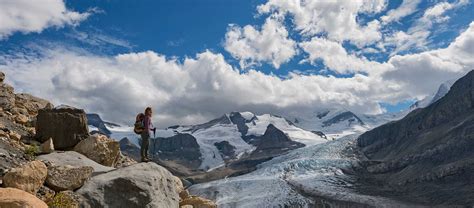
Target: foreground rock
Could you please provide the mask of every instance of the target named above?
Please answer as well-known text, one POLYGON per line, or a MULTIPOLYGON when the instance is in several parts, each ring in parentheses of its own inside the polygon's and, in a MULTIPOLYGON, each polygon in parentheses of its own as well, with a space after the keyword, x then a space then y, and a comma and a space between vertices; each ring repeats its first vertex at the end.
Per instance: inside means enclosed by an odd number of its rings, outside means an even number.
POLYGON ((55 191, 75 190, 81 187, 84 183, 84 182, 90 178, 94 169, 89 166, 78 167, 66 166, 53 166, 48 169, 48 175, 46 181, 47 186, 55 191))
POLYGON ((93 177, 81 188, 76 193, 82 197, 82 205, 86 207, 139 207, 147 207, 174 208, 179 206, 179 199, 176 181, 173 175, 164 168, 154 163, 140 163, 93 177))
POLYGON ((43 142, 51 138, 53 139, 54 147, 58 150, 64 150, 73 148, 76 144, 85 139, 89 137, 89 133, 87 123, 87 119, 84 110, 70 107, 61 107, 54 109, 44 109, 40 110, 37 117, 36 128, 36 140, 43 142))
POLYGON ((6 187, 10 187, 20 189, 26 191, 30 193, 35 194, 43 184, 47 176, 47 168, 45 164, 40 161, 33 161, 24 165, 10 170, 3 178, 3 185, 6 187))
POLYGON ((93 168, 93 172, 92 175, 95 175, 107 172, 114 170, 114 168, 101 165, 81 154, 73 151, 69 151, 65 152, 56 152, 49 154, 45 155, 41 155, 37 157, 38 160, 47 161, 51 163, 53 164, 51 165, 65 166, 69 165, 70 166, 74 166, 78 167, 83 166, 89 166, 93 168))
POLYGON ((84 155, 98 163, 103 165, 108 166, 114 167, 117 163, 120 157, 120 146, 118 142, 114 140, 107 137, 108 136, 97 134, 93 134, 95 135, 90 136, 86 139, 81 141, 74 147, 74 151, 78 152, 84 155))
POLYGON ((33 195, 27 192, 18 189, 12 188, 0 188, 0 207, 5 208, 47 208, 48 206, 42 201, 33 195))
POLYGON ((425 108, 415 110, 399 121, 388 123, 365 133, 358 138, 358 145, 366 158, 365 164, 366 172, 362 177, 370 177, 371 184, 375 181, 388 186, 398 193, 404 193, 402 197, 408 200, 430 205, 442 205, 446 206, 461 205, 470 205, 474 204, 474 117, 474 71, 471 71, 464 77, 456 81, 449 92, 442 98, 425 108))

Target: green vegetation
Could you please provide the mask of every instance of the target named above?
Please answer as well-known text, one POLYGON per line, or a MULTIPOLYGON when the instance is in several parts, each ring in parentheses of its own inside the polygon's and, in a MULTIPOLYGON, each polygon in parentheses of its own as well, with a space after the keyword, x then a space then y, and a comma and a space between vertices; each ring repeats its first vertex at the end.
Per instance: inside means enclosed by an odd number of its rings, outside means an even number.
POLYGON ((27 157, 27 158, 31 160, 35 159, 36 155, 38 155, 40 152, 40 147, 35 144, 31 144, 33 145, 27 145, 25 148, 24 154, 25 153, 27 157))

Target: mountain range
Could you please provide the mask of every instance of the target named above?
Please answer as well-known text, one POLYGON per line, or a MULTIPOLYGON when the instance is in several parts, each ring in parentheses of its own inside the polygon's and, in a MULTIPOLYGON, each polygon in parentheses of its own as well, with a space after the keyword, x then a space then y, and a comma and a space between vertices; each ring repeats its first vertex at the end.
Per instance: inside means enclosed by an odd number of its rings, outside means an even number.
MULTIPOLYGON (((156 138, 151 144, 152 160, 169 169, 172 173, 185 178, 193 184, 189 189, 191 193, 213 199, 222 207, 263 207, 284 205, 289 206, 308 207, 329 205, 335 207, 365 207, 369 206, 406 207, 425 205, 462 205, 473 203, 467 196, 473 196, 472 183, 470 128, 471 106, 473 71, 455 83, 451 81, 442 83, 435 93, 414 103, 409 109, 396 113, 388 113, 377 115, 360 115, 345 109, 325 109, 303 116, 280 116, 268 114, 259 115, 249 112, 232 112, 205 123, 194 125, 176 125, 157 131, 156 138)), ((111 137, 120 140, 121 151, 133 158, 139 159, 139 140, 129 127, 105 123, 91 123, 102 119, 92 119, 90 124, 103 133, 110 132, 111 137)))

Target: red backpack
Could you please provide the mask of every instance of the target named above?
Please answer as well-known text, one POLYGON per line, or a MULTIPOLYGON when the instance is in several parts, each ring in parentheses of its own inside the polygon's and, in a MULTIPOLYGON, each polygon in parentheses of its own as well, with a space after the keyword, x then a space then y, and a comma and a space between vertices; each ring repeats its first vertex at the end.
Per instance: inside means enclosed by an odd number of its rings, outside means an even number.
POLYGON ((137 134, 142 134, 145 130, 144 120, 145 116, 144 113, 140 113, 136 116, 136 120, 134 126, 134 132, 137 134))

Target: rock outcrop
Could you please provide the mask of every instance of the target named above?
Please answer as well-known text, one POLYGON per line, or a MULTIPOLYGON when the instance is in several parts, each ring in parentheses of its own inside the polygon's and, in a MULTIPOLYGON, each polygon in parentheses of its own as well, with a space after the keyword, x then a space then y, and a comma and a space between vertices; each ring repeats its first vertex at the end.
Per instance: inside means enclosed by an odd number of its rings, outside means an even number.
POLYGON ((70 166, 52 166, 48 168, 48 172, 46 180, 46 185, 50 188, 57 192, 62 191, 71 190, 75 190, 81 187, 84 183, 84 182, 90 178, 94 169, 89 166, 76 167, 70 166))
POLYGON ((117 163, 120 157, 120 146, 118 142, 114 140, 107 137, 108 136, 98 134, 94 134, 85 139, 81 141, 74 147, 74 151, 78 152, 84 155, 98 163, 107 166, 114 167, 117 163))
POLYGON ((82 205, 85 207, 150 207, 174 208, 179 206, 179 199, 176 182, 173 175, 164 168, 154 163, 140 163, 93 177, 85 183, 85 185, 76 192, 82 199, 82 205))
POLYGON ((3 178, 3 185, 6 187, 17 188, 28 192, 32 194, 36 194, 36 193, 43 184, 47 176, 47 168, 45 164, 40 161, 33 161, 19 167, 14 168, 7 172, 3 178))
POLYGON ((87 119, 84 110, 70 107, 61 107, 63 108, 47 109, 43 109, 39 110, 36 123, 36 140, 43 142, 51 138, 53 139, 54 147, 58 150, 65 150, 73 148, 76 144, 85 139, 89 137, 89 133, 87 123, 87 119))
POLYGON ((55 150, 54 148, 54 144, 52 138, 51 138, 47 140, 40 145, 40 152, 43 153, 47 153, 45 154, 51 153, 55 150))
POLYGON ((101 165, 81 154, 73 151, 69 151, 65 152, 55 152, 50 154, 42 155, 38 156, 37 159, 40 160, 51 163, 54 166, 75 166, 73 167, 89 166, 93 168, 93 172, 92 175, 96 175, 114 170, 115 168, 105 166, 101 165))
POLYGON ((358 145, 366 158, 365 163, 366 170, 374 179, 393 188, 399 193, 403 193, 408 200, 431 205, 474 205, 474 154, 474 97, 474 70, 457 81, 446 95, 426 108, 416 109, 399 121, 389 123, 362 134, 358 139, 358 145))
POLYGON ((5 208, 48 208, 47 204, 42 201, 33 195, 25 191, 13 188, 0 188, 0 207, 5 208))

